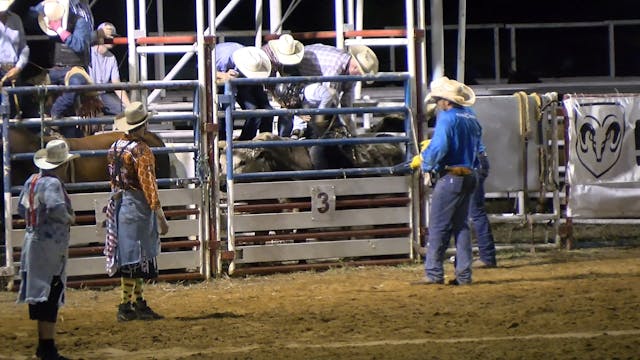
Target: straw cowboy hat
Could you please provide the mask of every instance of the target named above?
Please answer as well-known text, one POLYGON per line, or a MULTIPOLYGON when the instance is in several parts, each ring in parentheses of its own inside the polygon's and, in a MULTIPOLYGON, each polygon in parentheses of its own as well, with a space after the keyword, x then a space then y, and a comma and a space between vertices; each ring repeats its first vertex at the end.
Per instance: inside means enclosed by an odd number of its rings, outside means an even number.
POLYGON ((232 59, 238 70, 247 78, 265 78, 269 76, 271 71, 271 63, 266 53, 262 50, 253 46, 247 46, 233 52, 232 59))
MULTIPOLYGON (((78 66, 73 66, 65 75, 64 82, 65 86, 70 86, 70 80, 72 76, 77 74, 82 76, 87 82, 87 84, 94 84, 93 80, 87 72, 82 67, 78 66)), ((85 95, 92 96, 96 96, 98 95, 98 91, 88 91, 85 95)))
POLYGON ((0 0, 0 12, 4 12, 8 10, 8 9, 14 1, 15 0, 0 0))
POLYGON ((37 151, 34 155, 33 162, 38 168, 46 170, 54 169, 63 164, 80 156, 77 154, 70 154, 68 144, 63 140, 59 139, 55 139, 48 142, 45 148, 37 151))
POLYGON ((69 0, 45 0, 40 3, 42 5, 43 11, 42 13, 38 14, 38 22, 39 26, 44 33, 50 36, 55 36, 58 34, 56 32, 48 28, 48 22, 62 19, 62 28, 66 29, 67 28, 69 12, 69 0))
POLYGON ((378 59, 376 55, 369 47, 361 45, 354 45, 349 47, 349 52, 356 61, 359 69, 362 74, 368 75, 372 75, 378 73, 379 67, 379 63, 378 59))
POLYGON ((142 102, 136 101, 131 103, 125 108, 124 113, 119 114, 115 118, 114 126, 118 131, 122 131, 128 133, 129 131, 139 127, 148 122, 149 118, 151 118, 151 113, 146 110, 142 102))
POLYGON ((296 65, 302 60, 304 53, 304 45, 300 41, 296 40, 289 34, 283 34, 278 39, 269 41, 268 45, 275 55, 280 63, 284 65, 296 65))
POLYGON ((430 93, 427 95, 426 102, 431 102, 439 98, 446 99, 462 106, 470 106, 474 104, 476 99, 474 91, 468 86, 455 80, 452 80, 446 77, 440 77, 440 78, 433 80, 430 85, 430 93))

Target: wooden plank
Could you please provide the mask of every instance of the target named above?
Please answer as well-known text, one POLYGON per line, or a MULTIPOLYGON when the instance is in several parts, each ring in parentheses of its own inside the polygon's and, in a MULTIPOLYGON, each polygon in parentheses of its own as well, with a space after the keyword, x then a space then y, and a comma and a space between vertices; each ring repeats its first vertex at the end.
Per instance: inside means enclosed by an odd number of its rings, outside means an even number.
POLYGON ((409 192, 411 178, 407 176, 389 176, 387 177, 372 177, 348 179, 302 180, 294 181, 285 181, 250 183, 239 183, 234 185, 234 195, 236 201, 286 198, 307 197, 311 197, 311 188, 315 186, 334 186, 336 196, 378 194, 403 193, 409 192))
MULTIPOLYGON (((180 188, 178 189, 160 189, 159 192, 160 200, 163 206, 200 205, 201 195, 202 188, 180 188)), ((70 194, 72 205, 75 211, 91 211, 95 210, 95 203, 106 204, 108 199, 109 193, 105 192, 98 192, 94 193, 82 193, 70 194)), ((18 195, 11 198, 11 208, 12 214, 17 214, 18 195)))
POLYGON ((242 214, 234 216, 234 232, 240 232, 278 230, 286 230, 312 228, 335 227, 375 225, 394 224, 404 224, 409 223, 411 218, 410 207, 404 207, 337 210, 333 216, 326 220, 313 220, 311 212, 299 212, 293 213, 289 212, 272 214, 242 214))
MULTIPOLYGON (((178 252, 161 253, 158 257, 158 266, 160 270, 183 269, 198 269, 200 265, 199 256, 199 251, 182 251, 178 252)), ((87 257, 69 259, 67 265, 67 276, 73 276, 102 275, 106 274, 105 267, 105 256, 87 257)))
MULTIPOLYGON (((98 228, 94 225, 80 225, 71 227, 70 242, 70 246, 83 246, 91 244, 104 244, 106 234, 104 228, 98 228)), ((181 220, 169 220, 169 233, 163 236, 163 238, 176 237, 197 237, 199 228, 199 219, 183 219, 181 220)), ((19 248, 23 247, 25 231, 24 229, 17 229, 11 231, 14 247, 19 248)))
POLYGON ((166 206, 196 205, 200 206, 201 200, 202 188, 197 187, 195 188, 164 189, 160 189, 159 192, 160 201, 163 207, 166 206))
POLYGON ((373 256, 410 254, 411 249, 410 240, 404 236, 400 238, 364 239, 325 242, 274 244, 238 247, 237 251, 236 264, 248 263, 282 261, 300 260, 307 259, 320 259, 373 256))

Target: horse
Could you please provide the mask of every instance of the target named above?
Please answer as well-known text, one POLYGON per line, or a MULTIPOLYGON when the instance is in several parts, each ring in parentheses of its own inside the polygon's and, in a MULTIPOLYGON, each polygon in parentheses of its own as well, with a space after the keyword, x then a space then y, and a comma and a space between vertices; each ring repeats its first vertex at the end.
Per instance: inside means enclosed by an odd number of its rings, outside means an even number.
MULTIPOLYGON (((81 157, 71 160, 69 170, 62 180, 69 183, 109 181, 106 156, 97 156, 95 157, 81 157)), ((51 140, 59 137, 51 136, 45 136, 41 138, 27 129, 20 127, 10 127, 9 132, 9 145, 11 154, 35 152, 51 140)), ((108 150, 116 140, 122 136, 122 132, 107 132, 78 138, 65 138, 71 151, 94 150, 108 150)), ((31 159, 12 161, 11 167, 11 185, 22 185, 29 175, 38 171, 31 159)), ((155 156, 156 162, 156 178, 169 178, 171 168, 168 154, 159 154, 155 156)), ((145 132, 144 141, 151 147, 165 147, 164 143, 160 137, 152 132, 145 132)))

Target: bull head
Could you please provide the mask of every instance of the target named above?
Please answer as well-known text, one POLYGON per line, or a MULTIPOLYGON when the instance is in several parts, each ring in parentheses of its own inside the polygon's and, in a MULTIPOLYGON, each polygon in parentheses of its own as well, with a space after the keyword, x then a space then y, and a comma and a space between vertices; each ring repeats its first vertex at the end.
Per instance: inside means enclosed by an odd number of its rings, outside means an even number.
POLYGON ((624 116, 618 104, 600 104, 596 105, 582 107, 591 109, 591 113, 581 116, 576 116, 576 124, 577 134, 576 149, 578 158, 583 165, 594 177, 599 178, 614 166, 620 156, 625 127, 624 122, 624 116), (598 116, 604 112, 605 116, 598 116))

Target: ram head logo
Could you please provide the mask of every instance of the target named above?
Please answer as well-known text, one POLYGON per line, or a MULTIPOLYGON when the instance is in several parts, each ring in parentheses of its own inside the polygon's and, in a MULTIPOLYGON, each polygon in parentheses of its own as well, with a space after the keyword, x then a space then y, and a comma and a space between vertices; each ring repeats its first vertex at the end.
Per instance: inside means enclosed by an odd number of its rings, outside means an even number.
MULTIPOLYGON (((582 114, 576 117, 576 128, 577 134, 576 149, 578 157, 583 166, 597 179, 612 168, 618 160, 620 156, 625 129, 624 114, 621 105, 612 103, 592 106, 590 114, 582 114)), ((589 108, 589 106, 583 106, 582 109, 589 108)))

